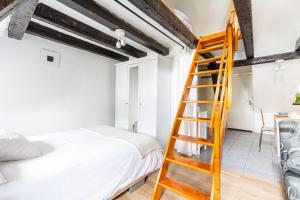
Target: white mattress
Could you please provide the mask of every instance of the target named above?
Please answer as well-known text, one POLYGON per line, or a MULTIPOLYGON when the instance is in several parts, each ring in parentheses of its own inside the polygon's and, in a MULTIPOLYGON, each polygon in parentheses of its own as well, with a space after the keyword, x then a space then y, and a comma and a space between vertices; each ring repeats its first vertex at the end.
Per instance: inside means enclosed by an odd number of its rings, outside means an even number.
POLYGON ((128 144, 120 142, 83 129, 64 132, 48 134, 31 137, 29 139, 39 145, 42 150, 44 155, 38 158, 22 161, 0 163, 0 170, 6 178, 8 182, 0 186, 0 200, 100 200, 109 198, 114 194, 142 176, 159 168, 163 157, 162 152, 157 149, 142 159, 134 148, 128 144))

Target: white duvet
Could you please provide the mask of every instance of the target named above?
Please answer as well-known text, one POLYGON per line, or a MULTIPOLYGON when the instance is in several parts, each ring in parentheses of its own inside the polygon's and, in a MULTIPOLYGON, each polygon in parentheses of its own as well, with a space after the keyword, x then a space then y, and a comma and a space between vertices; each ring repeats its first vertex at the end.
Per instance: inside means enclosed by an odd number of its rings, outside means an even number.
POLYGON ((122 189, 142 176, 159 168, 161 164, 163 156, 161 150, 155 149, 142 159, 140 155, 132 145, 113 138, 110 138, 89 130, 80 129, 66 132, 47 134, 28 138, 36 143, 43 151, 43 156, 23 161, 0 163, 0 170, 7 180, 7 183, 0 185, 0 200, 100 200, 109 198, 122 189))

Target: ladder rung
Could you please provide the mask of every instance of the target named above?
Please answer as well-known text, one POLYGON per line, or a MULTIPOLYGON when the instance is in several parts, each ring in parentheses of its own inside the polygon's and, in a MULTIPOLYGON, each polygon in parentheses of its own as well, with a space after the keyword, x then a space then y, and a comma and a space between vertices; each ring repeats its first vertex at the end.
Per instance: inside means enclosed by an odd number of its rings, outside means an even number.
POLYGON ((221 56, 217 56, 215 57, 206 59, 200 60, 193 62, 196 64, 207 63, 214 62, 220 60, 221 60, 222 57, 221 56))
POLYGON ((190 142, 198 144, 203 144, 208 146, 212 146, 214 145, 214 141, 212 140, 205 139, 201 138, 193 137, 179 134, 177 135, 172 136, 173 139, 180 140, 188 142, 190 142))
MULTIPOLYGON (((190 73, 190 75, 201 75, 214 74, 218 74, 219 73, 219 69, 215 69, 217 70, 207 70, 199 71, 194 73, 190 73)), ((221 70, 224 71, 224 70, 225 69, 221 70)))
MULTIPOLYGON (((216 101, 210 100, 184 100, 186 101, 182 101, 182 103, 189 103, 204 104, 212 104, 216 101)), ((217 101, 215 102, 219 102, 221 101, 217 101)))
POLYGON ((199 50, 198 51, 199 54, 202 54, 218 50, 223 49, 224 45, 225 44, 222 44, 214 46, 207 48, 206 48, 199 50))
POLYGON ((207 35, 201 38, 201 42, 205 42, 217 39, 224 38, 226 33, 227 32, 223 31, 221 32, 209 35, 207 35))
POLYGON ((160 180, 159 185, 167 189, 185 197, 188 199, 195 200, 208 200, 210 199, 210 195, 199 191, 190 186, 184 185, 186 184, 178 183, 178 182, 168 178, 163 178, 165 179, 160 180))
POLYGON ((189 168, 203 172, 211 174, 211 166, 208 164, 200 161, 194 160, 193 159, 180 156, 173 154, 169 154, 168 156, 167 154, 166 160, 173 163, 181 165, 185 167, 189 168))
POLYGON ((204 84, 202 85, 193 85, 186 87, 189 88, 203 88, 216 87, 220 86, 221 88, 222 84, 204 84))
POLYGON ((217 45, 223 43, 224 43, 225 36, 225 32, 220 32, 218 33, 206 36, 202 38, 201 43, 203 48, 210 46, 217 45))
POLYGON ((198 118, 184 117, 179 117, 176 119, 186 121, 202 122, 207 122, 207 123, 211 121, 211 119, 209 118, 198 118))

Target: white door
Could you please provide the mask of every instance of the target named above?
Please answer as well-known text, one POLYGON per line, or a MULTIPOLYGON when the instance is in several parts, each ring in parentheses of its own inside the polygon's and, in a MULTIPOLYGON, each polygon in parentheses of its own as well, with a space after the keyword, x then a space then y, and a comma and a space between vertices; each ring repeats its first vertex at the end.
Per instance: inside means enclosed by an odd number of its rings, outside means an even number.
POLYGON ((128 72, 128 68, 126 64, 122 65, 118 65, 116 68, 116 89, 115 94, 116 98, 115 103, 115 126, 119 128, 128 129, 128 109, 129 99, 128 72))
POLYGON ((156 137, 156 129, 157 97, 157 64, 156 60, 152 60, 154 61, 148 61, 141 63, 140 62, 139 89, 139 100, 138 121, 137 125, 138 131, 139 133, 143 133, 153 137, 156 137))
POLYGON ((252 76, 253 75, 249 73, 245 74, 240 73, 242 74, 233 74, 232 79, 232 107, 229 113, 228 118, 228 123, 227 127, 230 128, 243 130, 252 131, 254 127, 254 118, 253 97, 252 76))

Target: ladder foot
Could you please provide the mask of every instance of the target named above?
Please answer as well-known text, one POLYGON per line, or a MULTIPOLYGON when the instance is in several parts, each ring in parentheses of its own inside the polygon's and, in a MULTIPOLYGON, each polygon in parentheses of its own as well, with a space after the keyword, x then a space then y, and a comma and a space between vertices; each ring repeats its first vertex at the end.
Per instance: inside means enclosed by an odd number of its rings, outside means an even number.
POLYGON ((161 195, 163 190, 163 187, 159 185, 158 184, 154 190, 153 197, 152 195, 152 200, 160 200, 161 195))

